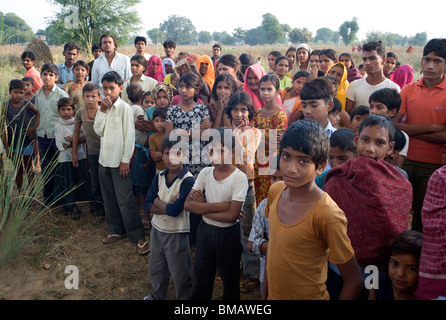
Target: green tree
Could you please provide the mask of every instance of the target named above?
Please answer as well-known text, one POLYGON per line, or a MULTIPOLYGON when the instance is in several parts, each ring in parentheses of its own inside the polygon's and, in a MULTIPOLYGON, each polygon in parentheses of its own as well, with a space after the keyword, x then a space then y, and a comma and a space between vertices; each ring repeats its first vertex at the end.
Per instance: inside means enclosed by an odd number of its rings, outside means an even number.
POLYGON ((213 39, 213 38, 210 32, 206 31, 200 31, 198 34, 198 42, 205 44, 206 44, 210 43, 213 39))
POLYGON ((238 40, 238 41, 242 41, 246 35, 248 31, 243 29, 239 27, 237 29, 236 27, 232 33, 232 36, 238 40))
POLYGON ((359 20, 355 17, 350 21, 345 21, 339 28, 339 32, 342 39, 345 45, 349 45, 351 43, 356 39, 356 35, 359 30, 359 26, 357 20, 359 20))
POLYGON ((191 20, 186 17, 179 16, 175 15, 171 15, 164 22, 160 24, 160 28, 165 34, 167 39, 172 40, 178 44, 196 44, 197 34, 196 30, 191 20))
POLYGON ((288 36, 290 41, 291 42, 297 44, 302 43, 306 43, 311 42, 312 38, 312 34, 308 29, 304 28, 304 29, 295 28, 291 30, 288 36))
POLYGON ((141 2, 139 0, 50 0, 50 2, 61 7, 61 11, 57 13, 49 23, 47 30, 50 33, 57 33, 56 41, 63 43, 72 40, 77 42, 90 54, 93 43, 98 43, 101 35, 104 33, 111 33, 117 40, 119 45, 126 43, 131 34, 136 33, 140 28, 141 21, 134 6, 141 2))
POLYGON ((316 35, 314 39, 315 42, 318 43, 316 42, 328 43, 332 41, 333 36, 334 32, 329 28, 325 27, 323 28, 321 28, 316 31, 316 35))
POLYGON ((162 30, 158 28, 154 28, 152 29, 147 31, 147 34, 148 36, 151 40, 153 44, 160 44, 164 42, 166 38, 166 36, 162 30))
POLYGON ((246 34, 244 38, 244 42, 249 45, 258 45, 263 44, 263 34, 262 27, 259 26, 259 27, 247 30, 246 34))
POLYGON ((34 37, 34 33, 30 26, 22 19, 13 13, 9 13, 3 14, 3 12, 0 12, 0 44, 4 44, 25 43, 30 41, 34 37))
POLYGON ((427 39, 427 34, 426 32, 422 32, 420 33, 416 33, 415 36, 409 38, 409 42, 411 45, 418 46, 423 46, 427 43, 428 37, 427 39))
POLYGON ((270 13, 266 13, 261 17, 263 18, 261 26, 263 32, 263 36, 266 43, 270 44, 279 43, 283 41, 285 37, 285 33, 281 25, 276 17, 270 13))

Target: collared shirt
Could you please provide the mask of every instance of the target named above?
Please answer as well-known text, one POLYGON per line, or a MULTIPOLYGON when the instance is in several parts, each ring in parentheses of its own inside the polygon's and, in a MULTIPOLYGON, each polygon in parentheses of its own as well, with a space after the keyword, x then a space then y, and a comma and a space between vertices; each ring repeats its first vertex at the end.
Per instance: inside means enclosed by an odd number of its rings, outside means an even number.
MULTIPOLYGON (((332 133, 337 130, 335 127, 333 127, 329 119, 327 119, 328 122, 324 129, 327 133, 330 139, 332 133)), ((326 165, 325 170, 327 170, 331 169, 331 165, 330 164, 328 160, 326 165)))
MULTIPOLYGON (((148 62, 151 56, 150 54, 146 53, 143 54, 144 57, 147 61, 148 62)), ((133 54, 129 54, 128 56, 130 59, 138 53, 131 53, 133 54)))
POLYGON ((57 86, 55 84, 47 98, 45 95, 44 90, 45 87, 43 87, 36 92, 35 97, 35 103, 34 108, 38 110, 40 114, 40 124, 36 132, 38 137, 46 137, 51 139, 55 138, 54 131, 55 126, 59 121, 60 116, 58 111, 57 104, 60 99, 64 97, 69 97, 68 93, 57 86))
POLYGON ((101 137, 100 153, 99 158, 99 162, 103 167, 118 168, 122 162, 129 164, 133 154, 135 146, 135 128, 133 120, 133 111, 131 107, 119 98, 118 98, 109 110, 105 113, 99 110, 96 115, 94 125, 94 129, 97 135, 101 137))
POLYGON ((62 84, 57 84, 58 86, 62 88, 64 84, 68 81, 75 81, 75 77, 73 73, 73 66, 70 66, 72 67, 68 69, 65 63, 57 65, 57 66, 59 70, 59 79, 61 83, 62 84))
POLYGON ((104 74, 110 71, 116 71, 121 77, 125 81, 131 77, 132 75, 131 71, 130 58, 126 55, 121 54, 115 51, 115 55, 110 65, 109 64, 106 57, 106 54, 103 54, 95 60, 92 71, 92 78, 91 82, 96 83, 102 88, 102 78, 104 74))

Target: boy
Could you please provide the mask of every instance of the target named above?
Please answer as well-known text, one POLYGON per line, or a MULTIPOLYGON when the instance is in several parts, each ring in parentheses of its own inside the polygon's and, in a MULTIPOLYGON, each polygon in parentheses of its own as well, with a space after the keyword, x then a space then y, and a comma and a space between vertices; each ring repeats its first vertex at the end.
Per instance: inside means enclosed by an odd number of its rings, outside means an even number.
POLYGON ((68 81, 76 81, 75 77, 73 73, 73 66, 78 56, 81 49, 80 45, 72 41, 70 41, 64 45, 63 55, 65 58, 65 62, 57 66, 59 70, 59 77, 56 83, 57 83, 59 87, 63 88, 63 85, 68 81))
POLYGON ((398 158, 401 151, 404 147, 406 143, 406 139, 404 135, 401 130, 395 128, 395 133, 394 140, 395 144, 393 150, 391 154, 387 156, 383 159, 393 165, 398 170, 408 179, 408 176, 406 172, 397 165, 398 158))
POLYGON ((94 130, 101 138, 99 161, 99 177, 108 227, 110 233, 101 241, 105 244, 109 244, 129 236, 132 242, 137 242, 138 254, 143 255, 148 254, 150 250, 149 244, 146 240, 144 229, 133 194, 129 163, 134 152, 135 144, 135 129, 131 107, 120 99, 119 96, 123 88, 123 80, 116 71, 109 71, 102 77, 102 85, 105 96, 95 117, 94 130))
POLYGON ((142 36, 136 36, 134 42, 136 52, 128 55, 129 58, 131 58, 135 55, 140 55, 144 56, 147 61, 150 59, 151 55, 147 53, 144 52, 145 48, 146 48, 147 42, 146 38, 142 36))
POLYGON ((92 71, 95 60, 101 56, 103 52, 101 46, 97 44, 94 44, 92 47, 92 53, 94 58, 95 59, 89 62, 88 61, 89 70, 89 74, 88 78, 90 82, 92 79, 92 71))
POLYGON ((231 130, 226 130, 222 128, 211 129, 212 140, 209 144, 209 156, 212 166, 201 170, 193 187, 184 205, 186 210, 202 215, 203 218, 197 229, 197 234, 195 256, 193 271, 193 282, 191 300, 211 300, 216 271, 217 269, 223 281, 223 300, 240 300, 240 262, 242 249, 239 220, 239 215, 248 190, 247 175, 232 165, 232 157, 235 146, 235 139, 231 130))
POLYGON ((161 147, 163 139, 166 137, 166 128, 167 108, 158 108, 153 111, 153 124, 155 128, 156 132, 149 137, 149 142, 150 158, 155 162, 156 168, 156 174, 166 169, 166 166, 163 160, 162 155, 162 149, 161 147))
POLYGON ((35 83, 32 77, 23 77, 22 80, 24 82, 25 86, 25 90, 24 99, 32 103, 33 104, 35 104, 34 91, 34 87, 35 83))
MULTIPOLYGON (((68 93, 56 85, 56 82, 59 76, 59 70, 55 64, 51 63, 47 63, 42 66, 41 73, 41 77, 44 85, 35 93, 35 109, 39 111, 40 115, 40 123, 36 131, 38 139, 39 152, 42 170, 50 170, 55 167, 51 165, 51 161, 55 160, 58 152, 55 143, 54 127, 58 123, 60 116, 57 108, 57 104, 60 99, 65 97, 69 97, 68 93)), ((50 205, 53 201, 54 177, 51 175, 45 184, 43 193, 45 205, 50 205)))
POLYGON ((332 169, 326 176, 324 189, 333 199, 345 213, 349 222, 348 235, 351 240, 359 264, 364 268, 369 265, 376 265, 380 271, 387 271, 387 257, 385 249, 393 238, 408 228, 412 197, 412 189, 409 182, 395 167, 384 160, 386 156, 391 154, 394 146, 394 127, 390 119, 381 115, 371 115, 362 122, 354 141, 356 148, 356 157, 343 165, 332 169))
POLYGON ((222 51, 222 45, 220 43, 216 43, 212 46, 212 50, 213 54, 211 58, 213 64, 214 62, 220 58, 222 51))
POLYGON ((292 299, 329 300, 329 295, 325 286, 327 274, 328 260, 337 265, 343 278, 343 286, 340 299, 356 299, 361 291, 362 280, 353 249, 347 236, 347 219, 334 201, 315 184, 316 175, 322 173, 326 165, 329 145, 327 132, 315 121, 303 120, 294 123, 286 130, 280 143, 279 158, 279 167, 284 181, 271 186, 264 215, 268 218, 270 234, 267 253, 264 286, 262 297, 273 300, 292 299))
POLYGON ((168 58, 172 59, 175 63, 177 63, 177 59, 174 56, 175 51, 176 47, 176 43, 172 40, 166 40, 163 44, 164 51, 166 55, 162 57, 161 56, 161 60, 168 58))
POLYGON ((180 300, 185 300, 189 298, 192 281, 192 266, 190 254, 190 242, 189 237, 190 227, 189 212, 185 210, 184 203, 195 182, 193 176, 182 163, 184 156, 181 152, 174 157, 169 156, 177 142, 169 140, 166 136, 162 141, 161 146, 162 160, 166 169, 155 176, 145 200, 145 210, 153 214, 150 241, 152 248, 148 265, 148 275, 153 288, 148 300, 165 300, 169 284, 169 279, 171 274, 176 288, 176 297, 180 300))
POLYGON ((340 123, 340 113, 342 110, 342 104, 338 98, 334 96, 333 101, 334 101, 333 108, 329 111, 328 116, 328 118, 333 127, 338 128, 340 123))
POLYGON ((21 57, 23 66, 24 66, 27 71, 25 73, 25 77, 30 77, 34 80, 34 84, 33 93, 36 93, 43 85, 43 83, 41 77, 39 73, 35 68, 34 65, 36 61, 36 57, 34 53, 30 51, 26 51, 22 53, 21 57))
POLYGON ((148 120, 147 116, 142 107, 142 100, 144 93, 141 86, 140 85, 136 83, 132 83, 126 87, 126 94, 127 100, 122 100, 127 103, 131 106, 131 107, 133 111, 133 116, 134 122, 138 121, 139 120, 148 120))
POLYGON ((268 54, 267 58, 268 62, 268 65, 270 69, 269 73, 275 73, 276 69, 276 65, 275 63, 277 58, 283 55, 278 51, 272 51, 268 54))
MULTIPOLYGON (((370 108, 370 114, 380 114, 386 116, 391 119, 395 117, 395 116, 399 111, 401 103, 401 97, 399 93, 395 90, 390 88, 384 88, 376 91, 372 93, 369 99, 370 108)), ((404 135, 406 139, 405 145, 400 149, 396 159, 395 158, 395 163, 398 167, 402 167, 405 158, 409 147, 409 138, 405 132, 401 131, 404 135)))
POLYGON ((360 125, 365 118, 369 116, 370 112, 370 108, 364 105, 359 105, 361 106, 356 107, 351 111, 350 116, 350 123, 351 121, 350 128, 356 133, 358 133, 360 125))

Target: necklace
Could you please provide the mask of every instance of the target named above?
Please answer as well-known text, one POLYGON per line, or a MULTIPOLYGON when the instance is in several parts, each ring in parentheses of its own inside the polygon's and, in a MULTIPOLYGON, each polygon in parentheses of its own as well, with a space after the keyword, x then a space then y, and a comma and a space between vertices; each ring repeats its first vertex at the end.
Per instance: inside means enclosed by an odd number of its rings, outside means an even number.
POLYGON ((370 79, 369 81, 368 76, 366 79, 367 83, 373 86, 374 85, 376 85, 382 82, 387 78, 383 75, 383 76, 379 81, 375 82, 370 82, 370 79))
POLYGON ((88 108, 85 108, 85 110, 87 114, 87 118, 91 121, 92 121, 96 118, 95 117, 97 111, 96 108, 93 116, 92 115, 91 117, 88 111, 88 108))

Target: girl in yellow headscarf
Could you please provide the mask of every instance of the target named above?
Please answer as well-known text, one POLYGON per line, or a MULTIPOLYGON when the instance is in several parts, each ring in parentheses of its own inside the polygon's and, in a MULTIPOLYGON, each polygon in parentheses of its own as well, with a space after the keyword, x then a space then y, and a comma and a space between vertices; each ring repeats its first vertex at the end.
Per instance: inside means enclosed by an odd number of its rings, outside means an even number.
POLYGON ((215 76, 214 67, 212 61, 210 57, 206 55, 202 55, 196 62, 199 71, 201 75, 205 81, 208 86, 211 92, 215 81, 215 76))
POLYGON ((347 78, 348 74, 347 69, 343 63, 340 62, 333 65, 327 70, 326 75, 336 79, 338 84, 338 88, 336 96, 342 104, 342 109, 340 113, 339 112, 340 121, 338 125, 340 127, 350 127, 350 118, 348 114, 345 110, 347 91, 349 84, 347 78))

